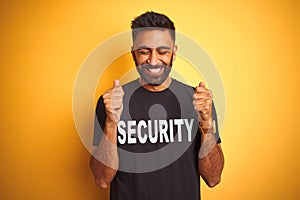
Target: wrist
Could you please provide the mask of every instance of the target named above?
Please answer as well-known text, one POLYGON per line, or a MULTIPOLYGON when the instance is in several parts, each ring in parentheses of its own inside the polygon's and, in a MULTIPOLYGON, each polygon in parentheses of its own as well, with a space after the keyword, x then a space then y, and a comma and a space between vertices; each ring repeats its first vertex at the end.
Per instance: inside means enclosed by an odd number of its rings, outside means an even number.
POLYGON ((119 119, 117 119, 116 113, 112 112, 110 112, 106 111, 106 123, 111 124, 109 125, 118 124, 119 119))
POLYGON ((201 123, 200 121, 199 128, 201 129, 202 133, 207 134, 212 133, 210 134, 215 134, 216 132, 215 121, 213 120, 208 123, 201 123))
POLYGON ((117 127, 118 122, 113 119, 112 119, 108 117, 107 119, 106 117, 105 126, 109 128, 113 128, 117 127))
POLYGON ((200 127, 203 129, 209 129, 213 128, 213 121, 211 117, 210 119, 206 120, 200 120, 200 127))
POLYGON ((210 128, 201 128, 202 133, 205 134, 214 134, 214 128, 212 127, 210 128))

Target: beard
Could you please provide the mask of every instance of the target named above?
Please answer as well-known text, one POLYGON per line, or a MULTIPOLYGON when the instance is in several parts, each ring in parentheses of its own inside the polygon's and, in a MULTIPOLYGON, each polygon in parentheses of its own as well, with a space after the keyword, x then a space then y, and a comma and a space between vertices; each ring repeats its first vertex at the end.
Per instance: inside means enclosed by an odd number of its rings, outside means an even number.
POLYGON ((165 64, 155 65, 148 64, 137 65, 136 61, 135 60, 137 70, 140 76, 146 84, 153 86, 158 86, 162 84, 166 79, 168 77, 172 67, 173 56, 172 54, 169 66, 165 64), (153 71, 157 72, 159 73, 153 73, 153 71))

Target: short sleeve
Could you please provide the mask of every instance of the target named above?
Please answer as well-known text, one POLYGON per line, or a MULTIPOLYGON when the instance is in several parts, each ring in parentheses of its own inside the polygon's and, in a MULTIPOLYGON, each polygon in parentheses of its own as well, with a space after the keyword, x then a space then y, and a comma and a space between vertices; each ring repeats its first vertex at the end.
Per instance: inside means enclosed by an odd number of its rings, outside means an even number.
POLYGON ((212 115, 215 131, 215 135, 217 142, 217 143, 221 143, 220 135, 219 133, 218 122, 216 110, 214 104, 214 102, 212 102, 212 115))
POLYGON ((93 142, 93 146, 98 146, 103 134, 105 125, 106 115, 105 108, 103 100, 103 96, 101 96, 98 101, 97 103, 94 120, 94 133, 93 142))

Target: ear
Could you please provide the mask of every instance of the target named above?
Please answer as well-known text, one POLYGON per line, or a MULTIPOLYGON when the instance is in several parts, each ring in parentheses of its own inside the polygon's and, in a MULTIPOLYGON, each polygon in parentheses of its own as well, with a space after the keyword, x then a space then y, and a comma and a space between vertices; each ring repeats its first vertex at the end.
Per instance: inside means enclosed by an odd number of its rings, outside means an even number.
POLYGON ((131 46, 131 54, 133 59, 135 60, 135 56, 133 46, 131 46))
POLYGON ((131 48, 131 52, 132 58, 136 66, 137 66, 137 63, 135 53, 133 49, 133 45, 131 48))
POLYGON ((173 50, 173 61, 175 61, 176 57, 177 49, 177 45, 174 45, 173 50))

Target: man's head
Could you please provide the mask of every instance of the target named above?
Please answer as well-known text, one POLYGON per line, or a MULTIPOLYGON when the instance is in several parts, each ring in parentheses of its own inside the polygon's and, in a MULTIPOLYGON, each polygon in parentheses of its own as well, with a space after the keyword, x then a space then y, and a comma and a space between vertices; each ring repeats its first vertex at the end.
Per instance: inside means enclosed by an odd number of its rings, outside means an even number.
POLYGON ((166 79, 169 75, 172 65, 173 60, 175 60, 176 56, 176 52, 177 48, 175 44, 175 30, 174 23, 165 15, 153 12, 147 12, 133 19, 131 26, 132 30, 133 45, 132 48, 132 55, 136 65, 138 71, 141 77, 146 84, 154 85, 161 85, 166 79))
POLYGON ((166 15, 150 11, 151 12, 146 12, 135 18, 131 23, 132 35, 133 41, 134 41, 139 31, 143 31, 143 29, 155 29, 159 30, 159 29, 163 30, 164 29, 169 31, 174 42, 175 42, 175 28, 174 24, 166 15))

